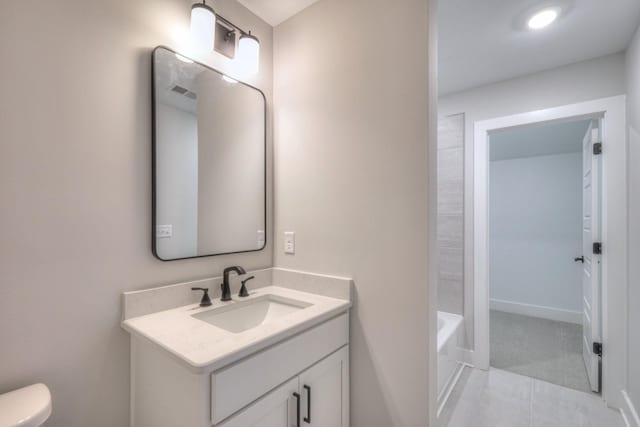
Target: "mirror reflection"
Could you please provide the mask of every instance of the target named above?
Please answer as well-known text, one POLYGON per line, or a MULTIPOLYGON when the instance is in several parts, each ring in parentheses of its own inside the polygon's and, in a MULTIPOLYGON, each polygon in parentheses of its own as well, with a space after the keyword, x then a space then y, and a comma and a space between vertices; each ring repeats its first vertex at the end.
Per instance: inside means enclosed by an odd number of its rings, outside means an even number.
POLYGON ((154 226, 153 251, 159 259, 168 260, 260 250, 266 245, 265 132, 265 98, 261 91, 224 75, 165 48, 157 48, 153 55, 154 101, 154 209, 153 216, 154 226))

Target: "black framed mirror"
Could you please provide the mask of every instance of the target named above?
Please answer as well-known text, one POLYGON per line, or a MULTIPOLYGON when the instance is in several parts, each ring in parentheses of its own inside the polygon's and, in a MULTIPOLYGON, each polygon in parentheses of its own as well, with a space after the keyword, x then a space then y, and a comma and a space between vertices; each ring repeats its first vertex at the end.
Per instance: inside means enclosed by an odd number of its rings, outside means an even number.
POLYGON ((266 98, 259 89, 235 80, 212 68, 185 57, 165 47, 156 47, 152 55, 152 135, 153 183, 152 248, 155 257, 165 261, 263 250, 266 244, 266 98))

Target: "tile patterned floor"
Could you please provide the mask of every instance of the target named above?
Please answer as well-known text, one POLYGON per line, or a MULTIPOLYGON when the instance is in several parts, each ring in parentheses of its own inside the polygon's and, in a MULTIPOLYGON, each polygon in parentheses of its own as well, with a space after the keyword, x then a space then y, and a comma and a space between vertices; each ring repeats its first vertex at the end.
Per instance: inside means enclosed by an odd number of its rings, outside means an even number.
POLYGON ((466 367, 464 371, 439 417, 440 427, 625 427, 620 413, 606 407, 603 401, 597 396, 494 368, 484 371, 466 367))
POLYGON ((492 367, 508 371, 586 392, 591 392, 582 356, 582 325, 531 317, 491 310, 490 315, 490 363, 492 367))

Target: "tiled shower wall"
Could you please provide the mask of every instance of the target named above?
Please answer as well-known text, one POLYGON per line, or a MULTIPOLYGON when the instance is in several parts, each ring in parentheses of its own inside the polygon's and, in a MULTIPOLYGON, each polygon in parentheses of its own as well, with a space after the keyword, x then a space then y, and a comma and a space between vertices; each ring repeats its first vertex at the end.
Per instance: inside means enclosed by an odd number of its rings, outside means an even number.
POLYGON ((464 113, 438 118, 438 204, 437 231, 439 258, 438 285, 438 310, 463 315, 463 302, 464 298, 463 289, 463 232, 464 216, 463 212, 464 188, 464 113))

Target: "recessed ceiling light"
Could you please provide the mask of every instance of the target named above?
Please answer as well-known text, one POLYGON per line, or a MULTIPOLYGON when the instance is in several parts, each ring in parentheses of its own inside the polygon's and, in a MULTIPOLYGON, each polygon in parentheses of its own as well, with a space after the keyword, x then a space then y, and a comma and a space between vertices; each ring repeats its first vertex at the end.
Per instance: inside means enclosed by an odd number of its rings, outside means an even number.
POLYGON ((546 9, 536 13, 529 19, 528 23, 528 27, 531 29, 536 30, 544 28, 548 26, 556 20, 558 16, 558 11, 555 9, 546 9))

